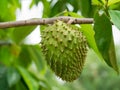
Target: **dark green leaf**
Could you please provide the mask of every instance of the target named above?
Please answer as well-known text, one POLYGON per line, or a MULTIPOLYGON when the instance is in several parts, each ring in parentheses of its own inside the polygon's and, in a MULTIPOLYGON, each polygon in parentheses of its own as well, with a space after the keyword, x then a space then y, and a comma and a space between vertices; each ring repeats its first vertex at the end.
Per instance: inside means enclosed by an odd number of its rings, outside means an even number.
POLYGON ((50 16, 53 16, 67 9, 66 2, 67 4, 66 0, 58 0, 56 3, 51 9, 52 12, 51 12, 50 16))
POLYGON ((28 90, 28 87, 26 87, 26 84, 21 81, 23 80, 20 81, 12 88, 9 90, 28 90))
POLYGON ((120 8, 120 3, 117 3, 109 6, 109 10, 118 10, 119 12, 120 8))
MULTIPOLYGON (((81 12, 84 17, 91 17, 93 11, 91 10, 93 9, 91 3, 92 5, 91 0, 80 0, 80 8, 81 12)), ((94 6, 94 8, 95 8, 95 7, 94 6)))
MULTIPOLYGON (((38 5, 38 3, 42 0, 34 0, 36 5, 38 5)), ((44 1, 45 1, 46 0, 44 0, 44 1)))
POLYGON ((6 69, 7 71, 6 67, 0 64, 0 90, 9 90, 9 86, 7 80, 6 69))
POLYGON ((13 32, 13 38, 16 43, 20 43, 24 38, 25 40, 25 37, 31 33, 36 27, 37 26, 24 26, 20 27, 16 27, 13 32))
POLYGON ((9 85, 9 87, 11 87, 17 83, 20 79, 20 76, 18 72, 15 68, 11 67, 9 67, 7 71, 7 78, 9 85))
POLYGON ((17 68, 19 71, 25 82, 29 88, 29 90, 38 90, 39 86, 37 81, 33 78, 27 70, 20 66, 17 67, 17 68))
POLYGON ((68 0, 68 4, 69 2, 74 8, 73 7, 73 12, 78 12, 76 11, 80 10, 80 8, 81 0, 74 0, 74 3, 73 0, 68 0))
POLYGON ((32 0, 29 7, 31 8, 35 5, 39 5, 37 4, 42 0, 32 0))
POLYGON ((95 33, 95 40, 97 44, 98 48, 102 55, 106 63, 111 67, 118 72, 118 68, 116 60, 115 52, 114 48, 114 44, 112 34, 112 25, 110 21, 106 15, 105 14, 99 15, 97 12, 94 19, 95 19, 94 27, 95 33))
POLYGON ((115 26, 120 30, 120 11, 114 10, 109 10, 109 13, 112 21, 115 26))

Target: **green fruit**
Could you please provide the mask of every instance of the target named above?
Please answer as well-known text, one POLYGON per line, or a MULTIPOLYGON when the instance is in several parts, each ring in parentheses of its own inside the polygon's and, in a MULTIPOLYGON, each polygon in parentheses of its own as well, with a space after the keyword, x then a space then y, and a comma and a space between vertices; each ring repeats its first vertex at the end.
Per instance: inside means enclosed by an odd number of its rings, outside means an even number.
POLYGON ((61 22, 63 21, 57 21, 56 23, 51 26, 47 27, 41 34, 42 38, 41 44, 42 48, 42 51, 45 56, 45 60, 46 59, 48 64, 55 73, 58 76, 63 80, 71 82, 72 81, 78 78, 82 71, 84 64, 87 51, 87 44, 85 36, 80 32, 78 27, 74 28, 70 25, 66 25, 68 24, 61 22))

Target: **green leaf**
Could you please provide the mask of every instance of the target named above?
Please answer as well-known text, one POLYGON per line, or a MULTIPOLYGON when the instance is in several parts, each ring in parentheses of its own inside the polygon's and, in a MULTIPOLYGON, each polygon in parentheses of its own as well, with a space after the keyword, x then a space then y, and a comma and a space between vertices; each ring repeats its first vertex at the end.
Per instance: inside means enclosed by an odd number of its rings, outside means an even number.
POLYGON ((120 0, 108 0, 108 6, 115 4, 120 2, 120 0))
POLYGON ((116 10, 120 11, 120 3, 117 3, 109 6, 109 10, 116 10))
MULTIPOLYGON (((81 24, 80 27, 81 25, 81 30, 86 37, 88 43, 90 47, 91 47, 101 60, 103 60, 103 59, 97 47, 94 36, 95 34, 94 29, 93 31, 93 26, 89 24, 81 24)), ((83 17, 77 14, 72 12, 68 12, 70 16, 81 18, 83 18, 83 17)))
POLYGON ((103 0, 92 0, 92 5, 103 5, 104 4, 103 0))
POLYGON ((30 10, 32 8, 35 2, 36 1, 32 0, 29 6, 30 10))
POLYGON ((13 67, 9 67, 7 71, 7 78, 9 86, 10 87, 11 87, 17 83, 20 79, 20 76, 17 70, 13 67))
POLYGON ((73 10, 73 12, 78 12, 76 11, 80 10, 80 8, 81 0, 74 0, 74 3, 73 0, 68 0, 68 3, 74 7, 73 10))
POLYGON ((28 90, 28 87, 27 89, 26 85, 22 80, 21 78, 21 82, 20 80, 14 87, 14 89, 12 88, 9 90, 28 90))
POLYGON ((51 11, 50 16, 52 16, 56 15, 61 12, 66 10, 67 9, 66 2, 67 4, 66 0, 58 0, 55 4, 51 9, 52 13, 51 11))
POLYGON ((19 71, 23 78, 29 89, 30 90, 38 90, 39 86, 37 81, 33 78, 27 70, 20 66, 17 66, 18 71, 19 71))
POLYGON ((80 3, 81 3, 80 7, 81 7, 81 11, 83 16, 85 16, 85 17, 88 16, 89 10, 91 9, 91 1, 90 0, 80 0, 81 1, 80 3), (83 3, 85 3, 83 4, 83 3), (86 4, 84 5, 84 4, 86 4))
POLYGON ((36 25, 34 26, 27 26, 15 27, 14 31, 13 32, 13 39, 16 43, 20 43, 24 38, 25 40, 25 37, 29 35, 36 27, 36 25))
POLYGON ((84 17, 90 17, 90 14, 92 10, 91 1, 92 0, 80 0, 80 8, 81 12, 84 17))
POLYGON ((21 51, 17 60, 16 61, 17 64, 22 66, 26 68, 27 67, 31 64, 32 60, 31 56, 29 52, 29 45, 21 45, 21 51))
POLYGON ((38 70, 40 71, 44 71, 45 67, 45 62, 42 56, 42 55, 41 51, 40 46, 36 45, 37 46, 33 46, 27 47, 30 49, 28 49, 31 57, 35 63, 37 67, 38 70))
POLYGON ((94 19, 95 19, 94 27, 95 33, 95 40, 97 44, 97 46, 103 57, 106 63, 111 67, 118 72, 119 72, 118 69, 115 53, 114 46, 113 38, 112 33, 112 25, 110 21, 106 15, 105 14, 99 15, 97 12, 94 19))
POLYGON ((43 6, 44 4, 43 16, 44 17, 49 17, 51 12, 50 2, 49 2, 46 0, 42 0, 43 6))
POLYGON ((19 7, 20 9, 21 5, 21 4, 19 0, 8 0, 9 4, 13 5, 11 6, 17 8, 19 7))
POLYGON ((111 20, 116 27, 120 30, 120 11, 114 10, 109 10, 109 15, 110 13, 111 20))
POLYGON ((6 10, 7 6, 8 3, 7 0, 1 0, 0 3, 0 12, 3 12, 1 13, 0 14, 0 20, 4 21, 5 17, 3 16, 6 16, 7 12, 7 8, 6 10))
POLYGON ((7 46, 4 46, 0 47, 0 63, 2 63, 7 66, 11 65, 11 62, 13 58, 11 52, 10 53, 10 48, 7 46))
POLYGON ((19 0, 14 0, 14 3, 13 0, 0 0, 0 12, 3 12, 1 13, 0 14, 0 21, 6 21, 15 20, 16 16, 15 15, 16 10, 18 7, 18 6, 17 4, 18 2, 20 6, 20 3, 18 1, 19 0), (17 5, 17 6, 16 7, 16 5, 17 5))
POLYGON ((6 67, 0 64, 0 90, 9 90, 9 86, 7 81, 7 77, 6 73, 7 69, 6 67))

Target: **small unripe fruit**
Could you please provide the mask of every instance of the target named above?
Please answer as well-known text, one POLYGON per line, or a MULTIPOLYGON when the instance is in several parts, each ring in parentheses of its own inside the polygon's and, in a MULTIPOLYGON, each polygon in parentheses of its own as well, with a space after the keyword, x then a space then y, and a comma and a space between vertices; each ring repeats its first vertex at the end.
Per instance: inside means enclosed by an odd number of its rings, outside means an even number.
POLYGON ((66 25, 68 24, 61 22, 63 21, 58 21, 44 30, 43 30, 41 34, 43 38, 42 39, 41 43, 42 51, 45 56, 45 58, 48 64, 55 73, 58 76, 63 80, 71 82, 72 81, 78 78, 82 71, 84 64, 86 56, 87 50, 87 42, 85 36, 80 32, 78 27, 75 28, 70 25, 66 25))

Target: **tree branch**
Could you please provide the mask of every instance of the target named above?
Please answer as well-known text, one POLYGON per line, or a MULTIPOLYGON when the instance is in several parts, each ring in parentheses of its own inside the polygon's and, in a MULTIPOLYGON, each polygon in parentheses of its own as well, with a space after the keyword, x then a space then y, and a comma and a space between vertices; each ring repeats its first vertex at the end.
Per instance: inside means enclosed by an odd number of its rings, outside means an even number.
POLYGON ((6 28, 17 27, 22 26, 37 25, 54 24, 53 23, 55 22, 53 21, 59 20, 63 21, 67 23, 69 20, 74 21, 70 24, 92 24, 93 23, 93 19, 91 18, 77 18, 66 16, 63 16, 59 17, 47 18, 43 18, 37 19, 39 18, 27 20, 16 21, 4 22, 2 22, 0 23, 0 27, 1 29, 6 28))
POLYGON ((0 46, 9 45, 9 47, 12 43, 9 41, 1 41, 0 39, 0 46))

